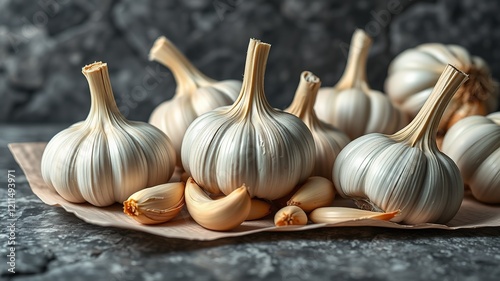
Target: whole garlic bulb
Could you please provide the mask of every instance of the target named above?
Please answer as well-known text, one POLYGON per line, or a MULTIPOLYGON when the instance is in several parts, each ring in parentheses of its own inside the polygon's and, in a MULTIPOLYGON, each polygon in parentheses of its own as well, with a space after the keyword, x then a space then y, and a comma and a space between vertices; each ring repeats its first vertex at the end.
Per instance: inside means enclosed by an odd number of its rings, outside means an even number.
POLYGON ((354 139, 362 135, 373 132, 386 133, 393 133, 408 123, 407 116, 398 109, 394 107, 386 95, 378 91, 372 90, 368 85, 366 79, 366 63, 368 54, 372 41, 364 31, 357 29, 353 35, 346 68, 343 75, 338 83, 332 88, 320 88, 315 105, 316 113, 319 119, 334 126, 347 134, 350 139, 354 139))
POLYGON ((403 52, 393 59, 389 67, 387 79, 385 83, 385 90, 392 101, 400 106, 403 111, 409 114, 411 118, 415 117, 430 94, 440 75, 448 63, 469 74, 469 79, 457 92, 450 102, 439 124, 437 140, 439 145, 447 130, 457 121, 467 116, 474 115, 485 115, 495 110, 498 102, 498 89, 497 82, 492 79, 490 71, 485 61, 479 57, 470 55, 466 49, 457 45, 446 45, 435 43, 421 45, 403 52))
POLYGON ((65 199, 71 202, 80 203, 86 201, 96 206, 107 206, 115 202, 122 203, 133 193, 144 188, 166 183, 172 175, 175 167, 175 152, 169 139, 163 132, 148 123, 128 121, 119 111, 114 99, 106 63, 97 62, 86 66, 82 70, 89 83, 91 98, 91 105, 90 112, 85 121, 77 123, 59 133, 51 139, 44 151, 41 164, 42 177, 49 187, 53 188, 65 199))
POLYGON ((272 108, 266 100, 264 90, 264 76, 270 45, 251 38, 248 49, 243 85, 239 97, 232 106, 224 107, 211 111, 197 118, 187 130, 182 144, 182 161, 184 168, 202 188, 211 193, 223 193, 227 195, 245 183, 251 196, 272 200, 290 193, 296 185, 309 177, 314 166, 315 150, 314 140, 311 133, 305 124, 294 115, 272 108))
POLYGON ((347 135, 334 127, 319 120, 315 114, 314 107, 318 90, 321 84, 320 79, 311 72, 306 71, 301 74, 299 84, 294 99, 289 107, 285 111, 295 115, 303 121, 311 131, 315 142, 316 152, 315 163, 312 176, 320 176, 331 180, 331 173, 335 159, 340 152, 342 148, 346 146, 350 140, 347 135))
POLYGON ((460 170, 463 180, 469 187, 474 197, 478 200, 487 203, 500 203, 500 111, 486 116, 469 116, 459 121, 452 126, 445 135, 443 140, 442 151, 454 160, 460 170))
POLYGON ((412 224, 431 222, 440 223, 445 223, 452 219, 460 207, 463 197, 463 183, 458 169, 453 160, 438 150, 435 139, 436 130, 440 119, 450 99, 463 82, 467 79, 467 75, 451 66, 447 66, 423 107, 409 125, 393 135, 385 135, 378 133, 367 134, 349 143, 338 156, 334 165, 333 174, 334 182, 338 192, 341 196, 355 199, 359 203, 375 211, 383 211, 388 212, 400 210, 401 214, 394 220, 412 224))
POLYGON ((176 93, 172 99, 164 102, 157 106, 150 116, 149 123, 161 129, 172 140, 177 156, 177 166, 181 166, 181 144, 186 130, 193 120, 202 114, 219 107, 232 104, 236 99, 241 88, 241 81, 234 80, 216 81, 207 77, 203 74, 193 65, 189 61, 169 40, 162 36, 156 40, 149 54, 150 60, 154 60, 168 67, 172 72, 177 84, 176 93))

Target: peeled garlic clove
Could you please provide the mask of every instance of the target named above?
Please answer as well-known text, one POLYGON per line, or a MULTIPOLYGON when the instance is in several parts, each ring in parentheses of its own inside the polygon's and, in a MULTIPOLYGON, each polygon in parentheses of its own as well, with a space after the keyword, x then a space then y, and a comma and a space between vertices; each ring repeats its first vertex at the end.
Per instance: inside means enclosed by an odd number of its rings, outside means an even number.
POLYGON ((178 182, 176 183, 168 183, 144 189, 132 194, 127 200, 123 202, 124 208, 124 212, 135 220, 143 224, 156 224, 166 222, 174 218, 181 210, 184 205, 184 182, 178 182))
POLYGON ((287 205, 292 206, 297 206, 306 212, 309 212, 317 208, 329 206, 332 202, 334 198, 335 194, 335 189, 333 183, 329 180, 325 178, 321 177, 310 177, 297 191, 292 197, 288 200, 287 205))
POLYGON ((215 200, 209 197, 198 185, 191 177, 187 180, 185 192, 185 199, 187 208, 192 218, 201 226, 211 230, 222 231, 230 230, 240 225, 248 216, 251 206, 251 199, 248 193, 247 189, 244 185, 236 189, 225 197, 215 200))
POLYGON ((274 218, 274 222, 276 226, 301 225, 306 225, 308 221, 308 219, 306 213, 300 208, 296 206, 287 206, 277 211, 274 218))
POLYGON ((396 211, 384 213, 380 212, 375 212, 364 210, 352 208, 342 207, 324 207, 313 210, 309 215, 310 220, 315 223, 338 223, 348 221, 365 219, 390 220, 396 216, 400 213, 400 210, 396 211))
POLYGON ((271 212, 272 205, 268 202, 260 199, 252 198, 251 201, 251 208, 249 213, 246 219, 247 221, 252 220, 257 220, 262 218, 270 214, 271 212))

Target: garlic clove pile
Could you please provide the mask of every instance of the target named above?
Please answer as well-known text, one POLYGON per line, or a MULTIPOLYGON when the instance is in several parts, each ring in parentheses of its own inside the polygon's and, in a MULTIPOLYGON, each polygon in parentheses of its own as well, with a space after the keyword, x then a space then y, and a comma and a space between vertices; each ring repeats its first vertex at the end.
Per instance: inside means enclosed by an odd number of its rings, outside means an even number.
POLYGON ((271 200, 281 197, 291 192, 294 187, 308 178, 314 166, 315 156, 315 148, 313 136, 305 124, 294 115, 272 108, 266 100, 264 90, 264 74, 270 45, 251 38, 248 49, 243 86, 239 97, 232 106, 220 108, 209 112, 197 118, 187 130, 182 144, 182 161, 185 171, 192 176, 200 186, 210 193, 220 193, 229 194, 237 187, 245 184, 251 196, 271 200))
POLYGON ((392 219, 400 213, 399 210, 386 213, 382 212, 375 212, 371 211, 352 208, 342 207, 323 207, 316 209, 309 214, 309 218, 312 222, 317 223, 325 223, 330 224, 343 222, 347 221, 367 219, 387 220, 388 221, 392 219))
POLYGON ((91 98, 91 106, 89 114, 85 121, 77 123, 62 131, 52 138, 45 149, 42 158, 41 169, 42 177, 49 187, 53 188, 65 199, 71 202, 80 203, 86 201, 97 206, 107 206, 117 202, 122 203, 133 193, 144 188, 166 183, 172 175, 175 167, 175 152, 170 140, 163 132, 147 123, 129 121, 119 112, 114 99, 106 63, 97 62, 86 66, 82 70, 89 83, 91 98))
POLYGON ((241 87, 241 81, 234 80, 216 81, 205 76, 193 65, 189 61, 168 39, 162 36, 156 40, 149 54, 150 59, 158 62, 169 68, 172 72, 176 81, 177 85, 175 96, 171 99, 160 104, 152 113, 148 122, 159 128, 171 138, 178 157, 177 165, 181 167, 181 158, 180 158, 182 139, 186 130, 193 120, 204 113, 219 107, 232 104, 237 97, 241 87))
POLYGON ((314 106, 319 88, 321 84, 320 79, 311 72, 306 71, 301 74, 299 84, 294 99, 289 107, 285 111, 295 115, 303 121, 311 131, 315 142, 316 152, 315 163, 312 176, 320 176, 331 180, 331 173, 335 160, 341 149, 349 143, 350 139, 346 134, 332 126, 319 120, 314 110, 314 106))
POLYGON ((344 197, 352 198, 364 208, 380 211, 390 212, 396 210, 401 210, 401 214, 395 218, 396 221, 412 224, 431 222, 432 223, 445 223, 452 219, 460 207, 463 197, 463 183, 458 169, 454 162, 447 156, 439 151, 436 144, 436 131, 441 117, 449 101, 457 90, 467 78, 466 74, 449 65, 445 69, 424 106, 410 124, 398 132, 392 135, 386 135, 375 133, 363 136, 349 143, 338 156, 334 165, 333 174, 334 183, 339 194, 344 197))
POLYGON ((329 180, 325 178, 316 176, 317 177, 310 177, 292 196, 287 202, 287 205, 292 206, 297 206, 304 210, 305 212, 309 212, 317 208, 329 206, 333 202, 335 195, 335 189, 333 183, 329 180))
POLYGON ((308 218, 305 212, 300 208, 296 206, 286 206, 276 212, 274 219, 275 226, 282 227, 282 226, 301 225, 306 225, 308 221, 308 218))

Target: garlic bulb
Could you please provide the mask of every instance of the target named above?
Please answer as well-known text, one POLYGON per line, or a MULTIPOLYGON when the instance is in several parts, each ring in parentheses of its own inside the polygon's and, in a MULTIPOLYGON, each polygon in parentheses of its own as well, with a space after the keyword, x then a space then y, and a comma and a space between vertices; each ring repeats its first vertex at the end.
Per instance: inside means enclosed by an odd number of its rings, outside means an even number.
POLYGON ((316 176, 314 177, 310 177, 292 196, 287 202, 287 205, 292 206, 297 206, 304 210, 305 212, 309 212, 317 208, 321 207, 325 207, 330 205, 334 199, 335 195, 335 189, 332 182, 325 178, 316 176))
POLYGON ((316 113, 319 119, 334 126, 347 134, 350 139, 354 139, 362 135, 373 132, 386 133, 393 133, 408 123, 407 116, 398 109, 394 107, 386 95, 378 91, 370 89, 366 80, 366 65, 368 53, 371 45, 371 40, 365 32, 359 29, 353 35, 346 68, 343 75, 338 83, 332 88, 321 88, 318 93, 315 105, 316 113))
POLYGON ((323 207, 314 210, 309 214, 309 218, 312 222, 317 223, 338 223, 342 222, 355 220, 370 219, 385 220, 387 221, 392 219, 400 213, 399 210, 387 213, 381 212, 376 212, 352 208, 342 207, 323 207))
POLYGON ((106 63, 97 62, 86 66, 82 70, 89 83, 91 98, 91 108, 87 119, 60 132, 50 140, 43 154, 41 166, 42 177, 49 187, 53 188, 66 200, 77 203, 86 201, 97 206, 106 206, 117 202, 122 203, 133 193, 144 188, 166 183, 172 175, 175 167, 175 152, 169 139, 163 132, 147 123, 127 121, 119 111, 114 100, 106 63))
POLYGON ((270 45, 251 38, 249 45, 243 85, 240 95, 235 103, 231 106, 220 108, 202 115, 193 122, 186 132, 182 145, 182 161, 185 171, 192 176, 198 184, 208 192, 217 194, 221 192, 227 195, 239 186, 245 184, 251 196, 271 200, 281 197, 289 193, 296 185, 309 177, 314 165, 315 149, 314 140, 310 131, 304 123, 294 115, 272 108, 268 103, 265 97, 263 81, 270 45))
POLYGON ((308 219, 306 213, 300 208, 296 206, 287 206, 277 211, 275 215, 274 220, 275 226, 281 227, 279 226, 300 225, 306 225, 308 221, 308 219))
POLYGON ((467 116, 474 115, 485 115, 496 109, 498 98, 498 89, 497 82, 492 79, 490 71, 485 61, 479 57, 470 55, 466 49, 457 45, 446 45, 435 43, 421 45, 403 52, 396 57, 389 66, 388 77, 385 83, 385 90, 392 101, 413 118, 421 108, 428 97, 442 72, 447 64, 451 64, 469 74, 469 79, 457 92, 450 102, 442 118, 438 128, 437 139, 439 145, 447 130, 457 121, 467 116))
POLYGON ((305 71, 301 73, 299 85, 294 98, 289 108, 285 109, 285 111, 293 114, 300 118, 308 127, 311 131, 315 142, 316 152, 315 163, 312 176, 320 176, 331 180, 331 173, 335 159, 343 147, 347 145, 350 140, 347 135, 334 127, 319 120, 316 115, 314 109, 314 105, 319 88, 321 84, 320 79, 310 72, 305 71))
POLYGON ((467 75, 449 65, 443 73, 423 107, 412 122, 400 131, 390 136, 377 133, 368 134, 353 141, 344 148, 338 156, 333 168, 333 179, 338 192, 341 196, 355 199, 358 203, 365 204, 374 211, 381 211, 390 212, 396 210, 401 210, 401 214, 394 219, 409 224, 432 222, 439 223, 446 223, 455 215, 461 204, 463 197, 463 183, 458 168, 450 158, 438 150, 435 141, 435 135, 439 121, 450 99, 463 82, 467 79, 467 75))
POLYGON ((442 151, 454 160, 460 170, 464 183, 468 185, 474 197, 478 200, 487 203, 500 203, 500 111, 486 116, 470 116, 463 119, 454 124, 448 131, 444 137, 442 151))
POLYGON ((156 40, 150 52, 150 60, 154 60, 168 67, 172 72, 176 81, 177 85, 175 96, 171 99, 160 104, 152 113, 148 122, 159 128, 169 136, 173 143, 178 159, 177 165, 181 167, 181 160, 180 156, 182 139, 186 130, 193 120, 202 114, 218 107, 232 104, 237 97, 241 87, 241 81, 234 80, 216 81, 209 78, 204 75, 190 63, 188 59, 167 39, 162 36, 156 40))

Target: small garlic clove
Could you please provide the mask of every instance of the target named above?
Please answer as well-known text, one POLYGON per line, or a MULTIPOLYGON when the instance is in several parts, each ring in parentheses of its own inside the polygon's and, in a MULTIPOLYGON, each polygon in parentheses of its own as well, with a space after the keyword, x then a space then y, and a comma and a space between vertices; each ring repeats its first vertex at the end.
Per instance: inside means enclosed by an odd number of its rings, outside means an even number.
POLYGON ((317 208, 329 206, 332 202, 334 198, 335 194, 335 189, 333 183, 329 180, 322 177, 317 176, 313 177, 310 177, 295 193, 287 202, 287 205, 292 206, 297 206, 306 212, 310 212, 317 208))
POLYGON ((157 224, 169 221, 175 217, 181 210, 184 205, 184 182, 177 182, 175 183, 171 183, 163 184, 141 190, 131 195, 127 200, 123 202, 124 208, 124 212, 135 220, 143 224, 157 224))
POLYGON ((338 223, 348 221, 366 219, 389 220, 397 216, 400 212, 399 210, 391 212, 375 212, 364 210, 352 208, 342 207, 323 207, 312 211, 309 215, 310 220, 315 223, 338 223))
POLYGON ((267 201, 266 201, 259 199, 255 198, 251 199, 251 206, 250 211, 246 219, 247 221, 252 220, 257 220, 262 218, 270 214, 272 205, 267 201))
POLYGON ((296 206, 286 206, 278 211, 275 215, 274 220, 275 225, 279 227, 281 226, 296 225, 306 225, 308 221, 308 219, 306 213, 300 208, 296 206))

